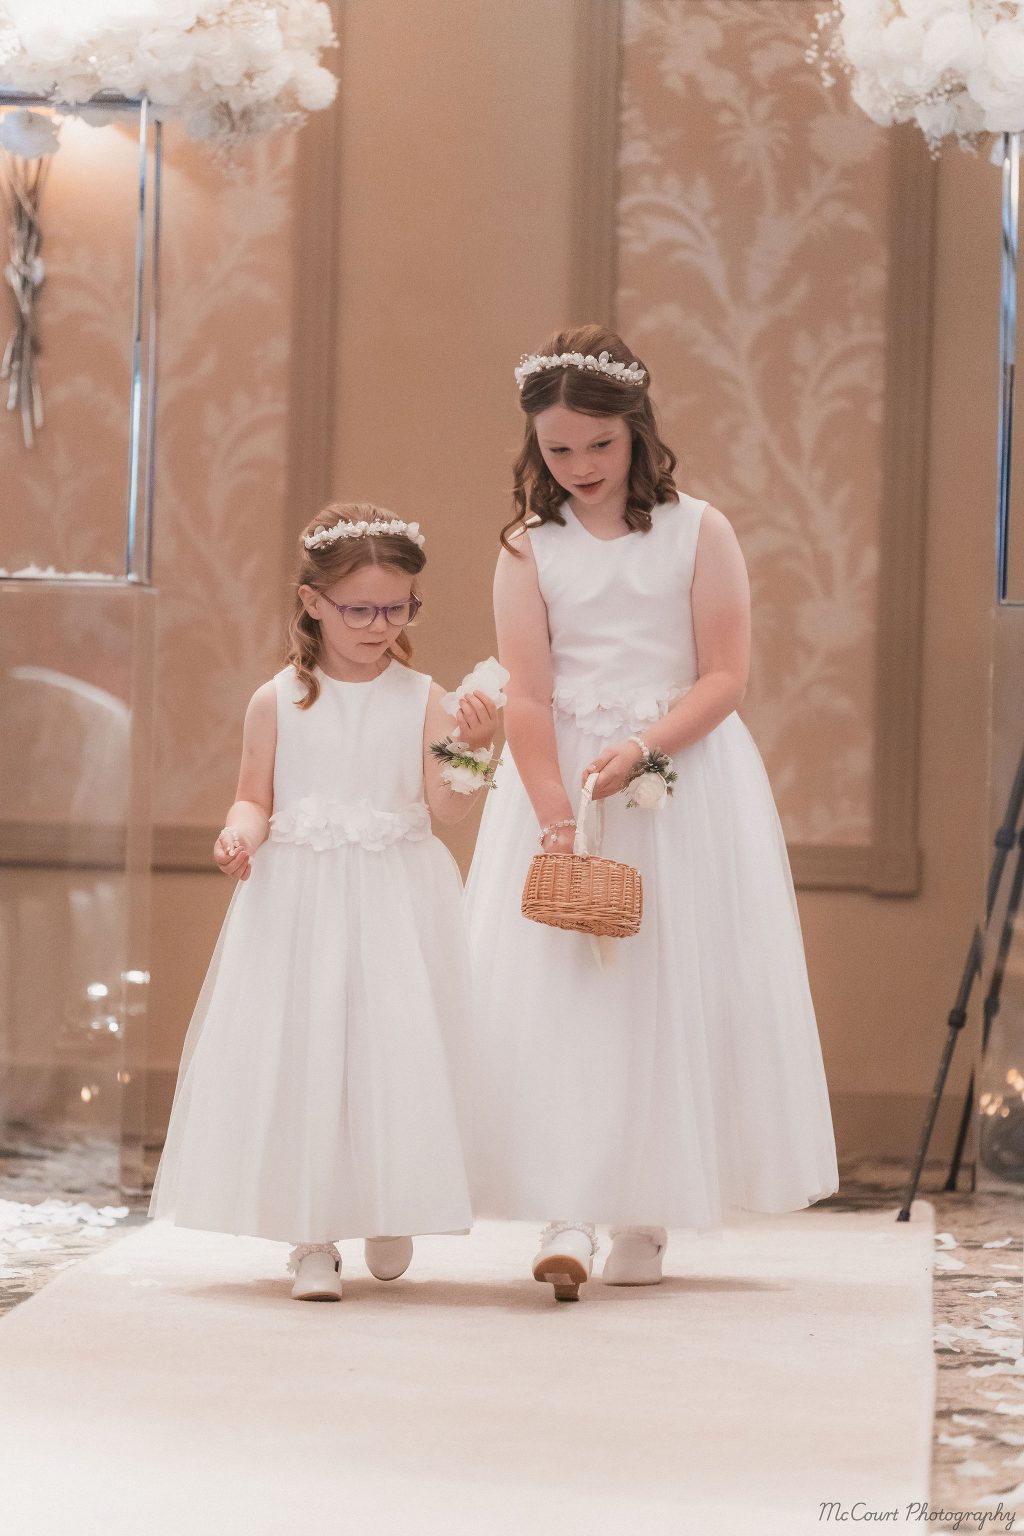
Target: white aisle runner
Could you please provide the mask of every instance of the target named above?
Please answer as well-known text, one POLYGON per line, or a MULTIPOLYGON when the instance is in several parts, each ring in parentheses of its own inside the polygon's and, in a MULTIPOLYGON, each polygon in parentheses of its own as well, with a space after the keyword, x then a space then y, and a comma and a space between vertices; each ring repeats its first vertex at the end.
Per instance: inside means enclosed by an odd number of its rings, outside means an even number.
POLYGON ((408 1276, 384 1286, 367 1275, 359 1244, 343 1243, 345 1295, 340 1305, 292 1302, 283 1245, 150 1225, 62 1274, 0 1322, 0 1529, 25 1536, 345 1536, 688 1536, 823 1533, 838 1522, 821 1504, 901 1511, 884 1528, 901 1528, 907 1502, 927 1499, 934 1393, 931 1296, 933 1209, 919 1200, 907 1225, 883 1213, 806 1212, 743 1221, 716 1238, 673 1233, 663 1286, 626 1290, 590 1282, 578 1304, 558 1304, 527 1273, 537 1233, 526 1225, 480 1223, 470 1237, 421 1239, 408 1276))

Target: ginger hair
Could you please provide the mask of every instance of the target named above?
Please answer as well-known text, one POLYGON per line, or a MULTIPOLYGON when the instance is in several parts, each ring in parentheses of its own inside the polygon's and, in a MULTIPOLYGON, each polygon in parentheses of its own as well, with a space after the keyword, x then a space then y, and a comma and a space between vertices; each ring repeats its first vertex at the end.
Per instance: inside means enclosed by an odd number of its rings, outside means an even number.
MULTIPOLYGON (((294 582, 294 607, 288 623, 286 662, 292 665, 305 691, 296 706, 307 710, 319 698, 320 686, 315 671, 323 655, 320 623, 308 613, 297 590, 305 584, 322 591, 346 575, 368 566, 388 566, 416 577, 426 565, 422 548, 405 534, 378 534, 355 538, 343 538, 307 550, 303 540, 320 528, 331 528, 341 522, 390 521, 396 515, 369 503, 331 503, 304 527, 298 542, 299 560, 294 582)), ((401 630, 385 652, 402 665, 409 665, 413 651, 406 629, 401 630)), ((412 585, 413 595, 418 595, 414 578, 412 585)))
POLYGON ((606 350, 614 361, 638 363, 648 374, 642 387, 593 371, 568 365, 529 375, 519 398, 526 420, 523 445, 513 467, 514 480, 512 498, 516 515, 501 531, 501 543, 513 554, 521 553, 509 541, 510 534, 522 528, 531 515, 543 522, 566 523, 561 508, 568 495, 552 476, 542 457, 534 420, 544 410, 557 404, 593 417, 623 417, 632 432, 632 454, 624 519, 631 530, 646 532, 652 527, 651 509, 678 494, 673 475, 678 459, 661 439, 654 407, 649 395, 650 375, 648 368, 614 332, 593 323, 556 332, 537 351, 546 357, 573 351, 596 356, 606 350))

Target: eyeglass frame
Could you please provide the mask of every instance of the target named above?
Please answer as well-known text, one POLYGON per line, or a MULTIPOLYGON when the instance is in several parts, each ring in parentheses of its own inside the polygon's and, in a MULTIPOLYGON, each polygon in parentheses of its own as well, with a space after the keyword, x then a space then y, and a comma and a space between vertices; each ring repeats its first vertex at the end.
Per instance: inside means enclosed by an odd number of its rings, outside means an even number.
POLYGON ((402 629, 413 622, 423 605, 423 600, 413 594, 407 601, 412 610, 407 619, 397 624, 387 617, 387 609, 404 605, 395 603, 383 605, 376 605, 369 603, 347 604, 339 604, 320 589, 317 589, 320 595, 341 614, 348 628, 355 630, 372 628, 377 614, 381 614, 390 628, 402 629), (345 617, 346 612, 352 608, 367 609, 374 608, 373 616, 367 625, 360 626, 352 625, 345 617))

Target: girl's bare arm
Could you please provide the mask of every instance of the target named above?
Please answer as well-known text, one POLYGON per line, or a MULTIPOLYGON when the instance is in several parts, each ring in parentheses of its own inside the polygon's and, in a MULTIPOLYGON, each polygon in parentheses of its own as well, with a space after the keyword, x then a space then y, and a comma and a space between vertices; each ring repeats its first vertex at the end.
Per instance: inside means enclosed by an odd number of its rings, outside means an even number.
POLYGON ((273 809, 273 786, 276 745, 276 693, 274 681, 268 681, 255 692, 246 711, 241 762, 235 800, 226 816, 225 829, 234 829, 242 846, 236 854, 231 852, 231 839, 222 832, 214 846, 214 860, 224 873, 234 878, 247 879, 251 871, 251 856, 269 835, 269 819, 273 809))
MULTIPOLYGON (((540 826, 572 816, 573 810, 560 770, 551 705, 553 678, 546 606, 541 595, 535 560, 527 531, 518 535, 521 554, 516 557, 503 548, 499 554, 494 581, 494 607, 499 660, 510 671, 505 712, 506 738, 540 826)), ((565 834, 546 845, 553 851, 565 838, 565 834)))

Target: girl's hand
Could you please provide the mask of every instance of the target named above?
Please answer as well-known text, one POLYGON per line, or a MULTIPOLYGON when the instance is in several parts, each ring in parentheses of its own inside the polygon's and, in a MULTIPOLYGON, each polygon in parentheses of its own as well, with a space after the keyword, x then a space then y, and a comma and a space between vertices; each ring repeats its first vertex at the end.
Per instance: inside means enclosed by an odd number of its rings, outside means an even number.
POLYGON ((556 828, 545 837, 541 851, 545 853, 571 854, 573 850, 576 828, 574 826, 556 828))
POLYGON ((462 696, 456 718, 455 732, 458 738, 475 751, 492 744, 497 724, 498 710, 490 697, 478 690, 462 696))
POLYGON ((599 776, 592 795, 595 800, 607 797, 622 790, 629 772, 644 755, 638 743, 628 741, 610 747, 593 759, 591 764, 584 768, 581 778, 581 785, 585 784, 592 772, 597 771, 599 776))
POLYGON ((224 828, 214 844, 213 856, 218 867, 228 877, 243 880, 248 879, 251 873, 251 858, 252 850, 246 838, 232 828, 224 828))

